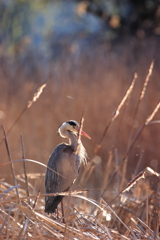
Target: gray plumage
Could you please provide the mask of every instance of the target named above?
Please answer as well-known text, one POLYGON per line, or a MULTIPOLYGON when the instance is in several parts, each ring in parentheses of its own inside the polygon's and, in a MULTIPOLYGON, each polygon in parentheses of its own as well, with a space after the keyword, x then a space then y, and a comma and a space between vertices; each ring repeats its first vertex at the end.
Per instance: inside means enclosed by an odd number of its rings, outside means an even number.
MULTIPOLYGON (((76 154, 77 144, 77 134, 79 127, 78 123, 72 120, 62 124, 59 128, 58 131, 62 137, 69 139, 69 144, 65 143, 59 144, 54 150, 49 158, 47 172, 46 170, 45 183, 46 193, 56 193, 61 192, 68 191, 70 187, 76 179, 78 175, 80 166, 83 164, 85 166, 87 162, 87 154, 85 149, 83 146, 81 140, 78 144, 78 151, 76 154), (50 167, 53 171, 49 169, 50 167)), ((45 196, 45 212, 50 213, 54 213, 58 205, 62 201, 63 197, 59 195, 57 196, 45 196)), ((85 136, 89 138, 89 136, 83 132, 85 136)))

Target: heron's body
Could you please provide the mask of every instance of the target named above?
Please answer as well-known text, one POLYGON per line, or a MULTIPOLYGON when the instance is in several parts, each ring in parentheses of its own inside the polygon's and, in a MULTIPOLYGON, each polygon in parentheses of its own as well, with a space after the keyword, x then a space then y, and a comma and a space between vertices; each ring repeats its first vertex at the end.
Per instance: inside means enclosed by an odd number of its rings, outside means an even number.
MULTIPOLYGON (((59 144, 54 150, 51 155, 49 159, 48 166, 46 173, 45 182, 46 193, 56 193, 61 192, 68 191, 70 187, 74 182, 76 179, 78 175, 79 169, 82 163, 85 167, 87 161, 86 158, 87 158, 87 154, 85 149, 82 144, 81 141, 78 143, 78 149, 77 146, 77 132, 76 132, 69 127, 76 127, 79 125, 74 121, 68 121, 60 126, 59 131, 60 135, 69 139, 69 144, 63 143, 59 144)), ((46 196, 45 201, 45 212, 50 213, 54 213, 56 208, 58 204, 62 201, 63 197, 63 196, 58 195, 60 196, 46 196)))

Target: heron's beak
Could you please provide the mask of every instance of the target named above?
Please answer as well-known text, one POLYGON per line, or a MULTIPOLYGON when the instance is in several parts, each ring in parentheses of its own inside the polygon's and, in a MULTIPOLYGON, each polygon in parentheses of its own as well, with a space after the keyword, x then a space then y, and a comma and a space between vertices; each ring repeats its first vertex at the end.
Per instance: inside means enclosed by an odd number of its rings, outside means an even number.
MULTIPOLYGON (((88 134, 83 131, 81 131, 81 135, 82 135, 88 138, 88 139, 92 139, 91 138, 88 134)), ((76 129, 78 133, 79 129, 79 128, 76 129)))
POLYGON ((81 131, 81 135, 82 135, 90 139, 92 138, 88 135, 88 134, 83 131, 81 131))

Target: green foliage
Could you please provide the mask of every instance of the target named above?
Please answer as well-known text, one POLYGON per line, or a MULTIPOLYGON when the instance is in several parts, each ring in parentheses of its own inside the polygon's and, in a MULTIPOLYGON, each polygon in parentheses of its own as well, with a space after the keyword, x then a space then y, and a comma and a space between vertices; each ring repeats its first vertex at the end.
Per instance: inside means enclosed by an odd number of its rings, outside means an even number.
POLYGON ((46 2, 44 1, 37 0, 33 1, 29 0, 15 0, 10 3, 6 4, 4 4, 0 3, 0 14, 1 18, 0 25, 1 40, 4 44, 6 48, 8 51, 9 55, 14 52, 19 44, 23 44, 24 43, 22 42, 26 40, 26 37, 30 38, 30 32, 31 32, 33 16, 40 11, 43 12, 45 8, 46 2))

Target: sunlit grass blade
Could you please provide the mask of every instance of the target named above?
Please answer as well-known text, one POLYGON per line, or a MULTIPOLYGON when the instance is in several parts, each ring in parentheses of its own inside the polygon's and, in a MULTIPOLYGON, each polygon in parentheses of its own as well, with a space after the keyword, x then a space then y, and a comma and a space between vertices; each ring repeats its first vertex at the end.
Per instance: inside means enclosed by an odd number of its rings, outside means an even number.
POLYGON ((101 145, 105 137, 108 130, 108 129, 113 121, 117 118, 120 113, 121 109, 125 103, 128 98, 131 94, 133 90, 136 80, 138 76, 137 77, 137 72, 136 74, 135 72, 134 77, 131 84, 123 98, 115 111, 109 121, 107 125, 99 142, 99 143, 94 150, 94 155, 97 155, 98 152, 101 147, 101 145))
MULTIPOLYGON (((21 118, 24 113, 25 113, 27 109, 31 107, 33 103, 37 101, 37 100, 40 96, 43 91, 43 90, 46 86, 46 83, 45 83, 39 88, 38 89, 36 93, 35 93, 32 99, 33 100, 28 101, 27 105, 26 105, 19 115, 8 130, 6 131, 6 135, 8 135, 13 128, 21 118)), ((3 138, 0 142, 0 145, 3 141, 3 138)))

